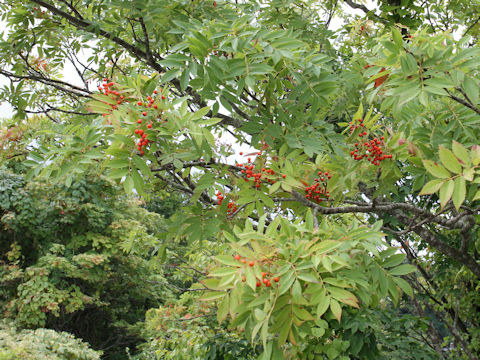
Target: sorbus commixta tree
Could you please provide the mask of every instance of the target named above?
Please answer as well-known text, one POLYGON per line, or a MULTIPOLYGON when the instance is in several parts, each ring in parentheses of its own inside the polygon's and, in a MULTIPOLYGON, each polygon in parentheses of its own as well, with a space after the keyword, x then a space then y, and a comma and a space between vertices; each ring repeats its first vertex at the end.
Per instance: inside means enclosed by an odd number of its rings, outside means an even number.
MULTIPOLYGON (((142 1, 126 5, 123 1, 66 3, 46 0, 8 1, 0 6, 12 30, 5 41, 1 73, 17 85, 1 92, 17 109, 12 126, 27 128, 26 114, 41 112, 55 124, 55 131, 39 131, 17 143, 2 141, 7 159, 23 146, 20 156, 32 176, 43 176, 71 187, 77 175, 94 169, 122 185, 129 195, 147 199, 159 189, 180 191, 190 200, 166 230, 166 239, 155 248, 167 253, 170 241, 186 241, 194 247, 204 241, 215 244, 207 274, 192 285, 201 300, 215 306, 218 323, 228 322, 229 331, 263 346, 263 358, 376 358, 382 349, 374 346, 374 326, 353 327, 354 319, 365 318, 385 303, 407 304, 412 314, 423 318, 427 312, 445 320, 452 355, 473 359, 480 348, 476 287, 480 278, 478 229, 480 190, 479 101, 478 20, 469 4, 445 6, 429 0, 418 6, 411 1, 395 6, 384 0, 376 13, 349 0, 344 3, 365 13, 367 17, 356 17, 333 37, 327 25, 340 10, 337 2, 290 1, 248 2, 173 1, 164 3, 142 1), (59 71, 68 59, 82 81, 81 86, 60 78, 59 71), (35 65, 48 55, 48 72, 35 65), (96 51, 86 62, 80 54, 87 49, 96 51), (455 288, 454 294, 443 294, 445 287, 455 288), (128 19, 128 26, 118 26, 120 19, 128 19), (461 291, 453 285, 461 278, 461 291), (457 33, 443 32, 451 26, 457 33), (449 24, 436 24, 437 18, 449 24)), ((426 342, 435 352, 442 352, 443 341, 431 322, 426 342)))

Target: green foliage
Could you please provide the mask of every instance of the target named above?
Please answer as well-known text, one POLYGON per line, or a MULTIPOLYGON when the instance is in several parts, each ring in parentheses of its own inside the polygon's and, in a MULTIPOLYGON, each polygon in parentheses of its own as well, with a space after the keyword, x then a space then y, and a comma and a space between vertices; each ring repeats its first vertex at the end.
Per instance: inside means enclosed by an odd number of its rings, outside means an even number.
POLYGON ((99 360, 102 353, 91 349, 87 344, 76 338, 72 335, 65 332, 58 332, 48 329, 26 330, 18 331, 13 323, 2 320, 0 323, 0 359, 5 360, 13 360, 17 359, 32 360, 63 360, 67 359, 76 360, 99 360))
POLYGON ((6 317, 13 318, 20 325, 30 327, 47 327, 74 332, 98 348, 104 348, 111 340, 109 332, 126 342, 106 351, 106 356, 125 357, 124 345, 134 346, 139 342, 138 334, 128 328, 142 320, 147 309, 160 303, 170 292, 162 282, 162 275, 149 252, 161 242, 155 234, 164 226, 160 216, 146 211, 117 193, 113 186, 103 180, 79 180, 69 188, 37 182, 26 182, 23 177, 2 170, 0 180, 0 190, 2 222, 2 262, 0 268, 0 278, 4 285, 0 294, 2 300, 1 307, 6 317))

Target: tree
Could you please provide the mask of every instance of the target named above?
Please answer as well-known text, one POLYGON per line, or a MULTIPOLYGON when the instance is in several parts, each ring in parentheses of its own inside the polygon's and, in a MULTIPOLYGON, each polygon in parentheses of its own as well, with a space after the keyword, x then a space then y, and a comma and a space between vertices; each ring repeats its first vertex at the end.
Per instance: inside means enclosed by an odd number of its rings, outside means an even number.
MULTIPOLYGON (((453 1, 448 4, 382 1, 376 13, 350 0, 344 3, 362 11, 367 15, 349 22, 337 33, 327 29, 333 16, 344 15, 338 2, 272 0, 268 2, 188 1, 157 2, 151 1, 13 1, 1 4, 2 14, 11 30, 2 44, 1 73, 12 81, 2 92, 18 110, 3 135, 4 158, 19 157, 29 169, 28 178, 41 177, 70 186, 85 172, 94 170, 122 184, 126 192, 150 199, 161 189, 183 192, 189 204, 169 220, 168 237, 194 244, 212 243, 207 278, 195 277, 191 288, 207 290, 199 300, 216 303, 218 324, 228 321, 230 331, 242 332, 249 341, 263 344, 262 358, 374 358, 381 350, 366 341, 368 328, 349 328, 350 320, 390 301, 409 303, 414 315, 431 318, 424 341, 440 355, 446 347, 432 316, 443 320, 455 349, 449 355, 474 360, 479 350, 478 297, 475 292, 480 275, 478 232, 480 153, 478 126, 478 13, 469 1, 453 1), (60 69, 69 61, 82 81, 80 85, 60 79, 60 69), (51 121, 50 131, 31 131, 47 118, 51 121), (25 117, 33 113, 44 117, 25 117)), ((172 254, 167 242, 161 249, 165 259, 172 254)), ((182 258, 193 267, 196 260, 182 258)))

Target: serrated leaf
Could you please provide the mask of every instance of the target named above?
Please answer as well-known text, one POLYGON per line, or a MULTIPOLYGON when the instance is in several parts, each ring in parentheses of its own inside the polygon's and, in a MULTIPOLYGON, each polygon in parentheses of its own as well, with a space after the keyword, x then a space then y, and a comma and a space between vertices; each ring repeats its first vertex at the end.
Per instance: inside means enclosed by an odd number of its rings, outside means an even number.
POLYGON ((131 193, 134 187, 134 183, 132 178, 131 176, 127 176, 125 179, 125 181, 123 183, 124 189, 127 194, 131 193))
POLYGON ((241 265, 241 263, 233 258, 232 256, 226 255, 219 255, 215 257, 216 260, 226 265, 234 266, 236 267, 240 267, 241 265))
POLYGON ((478 102, 479 96, 479 87, 477 82, 469 76, 465 76, 463 86, 462 86, 469 99, 475 104, 478 102))
POLYGON ((331 297, 346 304, 356 308, 359 308, 358 304, 358 300, 355 295, 345 289, 334 287, 328 286, 327 290, 330 294, 331 297))
POLYGON ((223 297, 227 295, 227 292, 223 291, 208 291, 197 299, 197 300, 202 301, 210 301, 218 299, 223 297))
POLYGON ((217 308, 217 320, 220 325, 222 321, 226 319, 229 311, 229 298, 228 294, 222 298, 219 302, 217 308))
POLYGON ((413 291, 411 287, 408 283, 408 282, 403 279, 399 277, 393 277, 393 280, 405 293, 411 297, 413 297, 413 291))
POLYGON ((246 280, 247 285, 253 290, 255 291, 256 287, 256 282, 257 282, 254 271, 251 267, 247 267, 245 272, 246 280))
POLYGON ((397 276, 405 275, 416 271, 416 267, 412 265, 408 264, 403 264, 391 269, 388 271, 390 275, 397 276))
POLYGON ((475 173, 474 168, 466 168, 466 170, 465 168, 462 175, 463 177, 466 181, 473 181, 475 173))
POLYGON ((454 182, 454 188, 452 198, 453 203, 457 211, 458 211, 463 202, 464 202, 466 194, 466 183, 464 178, 462 177, 457 177, 454 182))
POLYGON ((474 165, 476 166, 480 164, 480 145, 473 145, 470 152, 470 157, 473 164, 474 165))
POLYGON ((225 267, 221 267, 223 268, 219 268, 212 270, 209 274, 209 276, 218 277, 222 277, 234 274, 238 272, 238 270, 237 268, 225 267))
POLYGON ((403 39, 401 34, 399 30, 393 27, 392 32, 393 39, 396 45, 401 48, 403 47, 403 39))
POLYGON ((460 163, 453 153, 453 152, 443 146, 439 146, 439 156, 441 161, 445 168, 452 172, 456 174, 460 174, 462 170, 461 164, 460 163))
POLYGON ((288 271, 284 277, 283 277, 279 287, 279 295, 281 295, 287 291, 288 290, 289 290, 295 280, 294 271, 292 270, 288 271))
POLYGON ((274 184, 270 186, 269 190, 269 194, 272 194, 280 188, 281 184, 281 182, 275 182, 274 184))
POLYGON ((444 183, 440 189, 439 197, 440 197, 441 208, 443 209, 448 202, 451 198, 454 190, 454 182, 453 180, 449 180, 445 183, 444 183))
POLYGON ((337 320, 340 324, 342 312, 342 309, 339 303, 334 299, 330 299, 330 309, 337 320))
POLYGON ((442 166, 433 162, 434 161, 428 160, 423 160, 423 164, 425 168, 429 173, 438 178, 450 178, 450 173, 442 166))
POLYGON ((298 278, 307 282, 314 283, 318 283, 318 279, 312 274, 310 273, 298 273, 297 276, 298 278))
POLYGON ((476 194, 474 196, 472 200, 473 201, 480 199, 480 190, 478 190, 476 194))
POLYGON ((316 313, 317 317, 319 318, 326 312, 330 305, 330 297, 326 295, 320 299, 320 301, 317 306, 316 313))
POLYGON ((471 164, 468 150, 460 143, 454 140, 452 143, 452 150, 454 154, 457 158, 461 160, 462 164, 462 166, 466 167, 470 167, 471 164))
POLYGON ((404 261, 405 257, 405 255, 403 254, 397 254, 393 255, 388 258, 383 262, 382 267, 387 268, 393 267, 398 265, 404 261))
POLYGON ((150 169, 146 163, 144 159, 135 154, 135 155, 132 156, 134 162, 138 170, 139 170, 146 176, 150 176, 148 177, 153 178, 153 176, 150 169))
POLYGON ((300 283, 298 280, 295 280, 292 287, 292 294, 294 301, 298 301, 297 302, 301 300, 302 290, 300 283))
POLYGON ((446 180, 440 179, 435 179, 430 181, 426 184, 424 186, 420 192, 419 195, 433 194, 439 190, 446 180))

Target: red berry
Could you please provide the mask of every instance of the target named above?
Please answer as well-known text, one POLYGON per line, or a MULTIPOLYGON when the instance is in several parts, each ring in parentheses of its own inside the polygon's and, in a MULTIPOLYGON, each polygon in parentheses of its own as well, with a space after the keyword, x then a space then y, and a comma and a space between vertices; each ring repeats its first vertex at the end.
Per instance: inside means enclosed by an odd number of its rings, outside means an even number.
POLYGON ((260 273, 262 274, 262 278, 264 278, 267 274, 264 272, 260 273))
POLYGON ((165 98, 165 96, 163 95, 161 97, 163 101, 165 98))
POLYGON ((138 124, 141 124, 142 122, 141 118, 140 120, 139 118, 137 121, 138 124))
POLYGON ((257 287, 261 287, 261 282, 258 280, 257 279, 256 285, 257 287))
POLYGON ((276 277, 273 279, 275 282, 279 282, 280 278, 278 277, 276 277))
POLYGON ((142 102, 140 101, 138 101, 137 105, 140 106, 142 105, 142 102))
POLYGON ((152 128, 152 124, 148 124, 147 127, 148 128, 152 128))
POLYGON ((284 174, 281 176, 284 178, 286 178, 286 175, 284 174))
POLYGON ((135 131, 135 134, 137 134, 139 133, 139 129, 135 129, 134 133, 135 131))
POLYGON ((144 151, 142 151, 144 150, 140 151, 140 155, 144 155, 144 151))
POLYGON ((253 262, 255 261, 251 261, 250 263, 249 261, 249 266, 252 267, 253 267, 255 263, 253 262))
POLYGON ((263 281, 264 285, 265 283, 266 285, 269 280, 266 278, 264 278, 263 281))
POLYGON ((143 116, 147 116, 147 112, 143 112, 142 114, 143 116))
POLYGON ((239 256, 238 254, 234 256, 234 259, 238 261, 239 260, 241 259, 240 254, 239 256))
POLYGON ((271 287, 271 282, 268 280, 266 284, 265 283, 266 287, 271 287))
POLYGON ((154 109, 158 109, 158 106, 156 104, 152 107, 154 107, 154 109))
POLYGON ((156 94, 157 94, 157 90, 154 90, 153 93, 156 94))
POLYGON ((241 259, 241 262, 245 264, 247 262, 246 259, 241 259))
POLYGON ((243 155, 243 152, 239 152, 239 155, 243 155))

